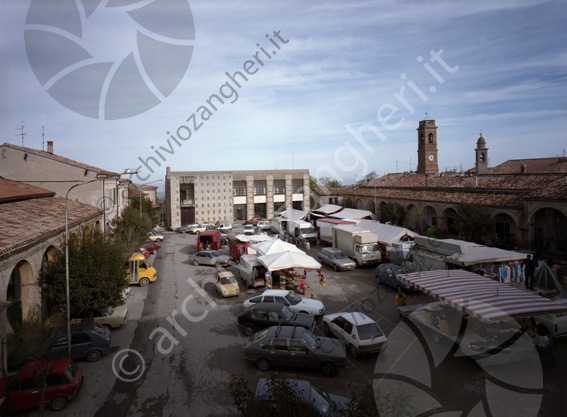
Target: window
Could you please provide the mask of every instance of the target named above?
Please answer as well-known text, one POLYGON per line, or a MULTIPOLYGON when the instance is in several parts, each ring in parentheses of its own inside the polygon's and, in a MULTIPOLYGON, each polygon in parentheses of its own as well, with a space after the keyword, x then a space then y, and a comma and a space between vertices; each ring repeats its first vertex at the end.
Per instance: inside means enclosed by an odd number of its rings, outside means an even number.
POLYGON ((255 297, 251 299, 250 300, 251 303, 256 304, 260 302, 262 302, 262 298, 260 295, 259 297, 255 297))
POLYGON ((46 384, 49 388, 49 386, 53 386, 62 385, 66 383, 66 382, 63 377, 59 374, 51 374, 53 375, 48 375, 46 379, 46 384))
POLYGON ((292 181, 292 185, 293 193, 300 194, 301 194, 304 192, 303 187, 303 179, 293 179, 292 181))
POLYGON ((274 296, 266 296, 263 298, 263 302, 275 303, 274 302, 274 296))
POLYGON ((289 342, 289 349, 290 351, 299 352, 307 352, 308 350, 306 346, 299 340, 294 339, 290 339, 289 342))
POLYGON ((264 180, 255 180, 254 183, 254 195, 266 195, 266 181, 264 180))
POLYGON ((303 210, 303 202, 301 201, 294 201, 292 205, 292 208, 298 210, 303 210))
POLYGON ((285 194, 285 180, 274 180, 273 183, 273 193, 274 195, 279 194, 285 194))
POLYGON ((286 351, 288 350, 287 343, 287 339, 274 339, 272 340, 271 349, 274 350, 280 350, 286 351))
POLYGON ((83 333, 75 333, 77 334, 72 334, 71 339, 72 337, 71 343, 74 344, 90 343, 91 341, 90 337, 87 334, 83 333))
POLYGON ((233 192, 234 196, 246 196, 246 181, 235 181, 233 184, 233 192))
POLYGON ((21 380, 15 384, 12 390, 15 391, 20 391, 36 389, 38 388, 38 381, 37 377, 33 377, 31 378, 25 378, 21 380))
POLYGON ((353 327, 352 323, 351 323, 347 321, 344 326, 344 330, 347 334, 351 334, 352 333, 352 329, 353 327))
POLYGON ((268 321, 273 322, 277 322, 282 321, 280 317, 277 312, 273 311, 269 311, 271 312, 268 312, 268 321))
POLYGON ((433 142, 433 134, 431 133, 429 133, 429 135, 428 139, 430 144, 434 143, 433 142))
POLYGON ((267 320, 267 315, 265 311, 252 311, 250 315, 250 318, 254 320, 268 321, 267 320))

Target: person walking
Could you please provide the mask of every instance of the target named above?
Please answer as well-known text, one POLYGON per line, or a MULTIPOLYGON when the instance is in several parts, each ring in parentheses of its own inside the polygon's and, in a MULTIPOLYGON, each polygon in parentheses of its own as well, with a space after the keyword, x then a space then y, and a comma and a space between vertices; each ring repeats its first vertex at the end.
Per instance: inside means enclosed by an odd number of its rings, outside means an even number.
POLYGON ((549 338, 546 333, 547 333, 547 328, 543 325, 539 324, 537 328, 537 332, 535 336, 533 341, 539 356, 542 368, 545 369, 547 362, 547 356, 549 349, 549 338))
POLYGON ((522 267, 524 268, 525 284, 526 289, 534 290, 534 272, 535 270, 534 263, 530 254, 528 254, 526 258, 522 263, 522 267))

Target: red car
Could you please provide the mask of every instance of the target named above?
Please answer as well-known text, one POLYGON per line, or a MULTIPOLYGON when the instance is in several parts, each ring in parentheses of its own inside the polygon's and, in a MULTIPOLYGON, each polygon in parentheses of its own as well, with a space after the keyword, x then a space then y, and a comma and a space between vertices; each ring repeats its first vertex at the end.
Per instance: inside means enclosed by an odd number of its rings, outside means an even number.
POLYGON ((151 254, 149 252, 145 247, 141 246, 136 250, 146 257, 147 257, 151 254))
POLYGON ((268 220, 261 217, 254 217, 246 221, 245 224, 251 224, 255 226, 256 226, 258 222, 266 220, 268 220))
POLYGON ((141 247, 145 248, 149 253, 150 254, 152 254, 159 249, 161 247, 154 242, 148 239, 139 247, 141 247))
MULTIPOLYGON (((19 372, 12 376, 0 378, 0 401, 0 414, 29 408, 39 408, 40 396, 40 370, 38 362, 31 362, 24 366, 19 372)), ((45 395, 45 404, 50 405, 53 410, 58 411, 64 408, 78 393, 84 383, 83 372, 70 358, 59 358, 41 362, 41 368, 51 368, 46 380, 45 395)))

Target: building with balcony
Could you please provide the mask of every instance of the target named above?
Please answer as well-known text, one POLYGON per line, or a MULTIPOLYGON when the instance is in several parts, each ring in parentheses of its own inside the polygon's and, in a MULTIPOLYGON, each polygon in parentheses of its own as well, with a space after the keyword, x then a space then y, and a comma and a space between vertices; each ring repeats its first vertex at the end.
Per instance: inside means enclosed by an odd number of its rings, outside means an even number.
POLYGON ((172 171, 167 166, 166 179, 166 225, 173 229, 192 222, 202 223, 208 221, 212 222, 245 220, 256 216, 260 217, 271 218, 278 212, 292 208, 310 211, 309 170, 288 170, 212 171, 172 171))

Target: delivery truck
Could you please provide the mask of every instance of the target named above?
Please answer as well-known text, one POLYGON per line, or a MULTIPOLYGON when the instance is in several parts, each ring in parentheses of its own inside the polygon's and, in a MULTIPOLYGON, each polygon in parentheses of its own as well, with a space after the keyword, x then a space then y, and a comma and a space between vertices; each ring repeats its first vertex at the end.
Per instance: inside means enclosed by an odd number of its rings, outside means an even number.
POLYGON ((207 250, 218 250, 221 246, 221 238, 219 230, 208 230, 203 232, 198 235, 198 239, 197 244, 198 251, 207 250))
POLYGON ((348 220, 329 218, 322 218, 317 220, 317 225, 319 229, 318 233, 320 241, 332 245, 333 241, 332 231, 333 227, 340 225, 354 225, 357 223, 353 220, 348 220))
POLYGON ((339 225, 332 228, 332 232, 333 240, 332 244, 334 248, 340 249, 359 266, 364 266, 373 265, 379 263, 381 256, 379 249, 376 235, 371 233, 367 230, 362 229, 352 225, 339 225))
POLYGON ((290 220, 287 225, 288 229, 288 233, 296 239, 307 241, 311 244, 316 244, 318 238, 314 228, 312 224, 303 220, 290 220))

